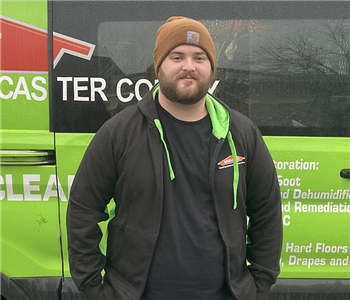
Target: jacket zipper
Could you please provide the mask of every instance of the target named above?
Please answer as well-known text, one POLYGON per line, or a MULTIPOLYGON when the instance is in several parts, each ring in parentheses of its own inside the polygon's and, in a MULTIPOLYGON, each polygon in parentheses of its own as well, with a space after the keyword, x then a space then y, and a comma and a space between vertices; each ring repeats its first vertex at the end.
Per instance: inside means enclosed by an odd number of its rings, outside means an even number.
POLYGON ((224 240, 221 228, 221 221, 218 214, 217 209, 217 203, 216 196, 214 190, 214 177, 216 162, 218 155, 218 154, 222 147, 225 141, 225 139, 221 137, 214 151, 210 167, 210 187, 212 192, 215 211, 216 217, 217 217, 220 235, 221 238, 224 246, 225 254, 225 272, 226 282, 229 289, 232 295, 238 300, 240 299, 235 295, 235 294, 231 287, 228 279, 229 275, 229 270, 227 254, 227 246, 224 240))
POLYGON ((160 186, 162 190, 158 193, 162 199, 161 200, 161 212, 159 218, 160 220, 157 229, 156 240, 153 245, 152 252, 149 259, 144 282, 142 288, 139 290, 141 291, 138 297, 132 299, 136 300, 140 300, 144 294, 148 280, 151 267, 154 256, 157 243, 158 242, 159 234, 162 222, 163 209, 163 187, 164 165, 164 146, 160 138, 159 137, 159 131, 155 123, 153 123, 154 127, 150 127, 150 131, 149 134, 153 136, 149 138, 153 140, 154 141, 159 139, 160 145, 160 150, 161 156, 159 157, 161 168, 161 173, 160 175, 155 177, 155 183, 160 182, 159 186, 160 186))

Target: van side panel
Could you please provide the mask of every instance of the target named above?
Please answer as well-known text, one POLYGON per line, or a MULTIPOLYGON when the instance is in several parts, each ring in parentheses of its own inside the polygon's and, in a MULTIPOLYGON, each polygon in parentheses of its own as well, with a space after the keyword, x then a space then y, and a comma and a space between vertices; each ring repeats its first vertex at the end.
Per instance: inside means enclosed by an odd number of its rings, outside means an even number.
POLYGON ((1 87, 1 149, 0 156, 1 164, 0 187, 1 223, 1 295, 7 299, 27 299, 23 295, 31 299, 58 299, 62 276, 62 266, 59 221, 59 201, 68 201, 63 195, 57 196, 62 187, 56 178, 54 135, 49 129, 48 59, 47 34, 47 1, 1 1, 1 69, 0 73, 1 87))

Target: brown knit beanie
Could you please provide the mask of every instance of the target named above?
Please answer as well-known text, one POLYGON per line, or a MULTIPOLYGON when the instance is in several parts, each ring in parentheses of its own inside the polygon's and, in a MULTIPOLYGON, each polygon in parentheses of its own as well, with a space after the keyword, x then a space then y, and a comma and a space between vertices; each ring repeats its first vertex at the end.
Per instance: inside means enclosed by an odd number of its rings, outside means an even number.
POLYGON ((156 42, 154 51, 153 53, 154 65, 156 76, 158 76, 159 67, 171 50, 180 45, 187 44, 197 46, 203 49, 207 54, 210 61, 213 72, 215 72, 215 60, 216 60, 214 44, 209 32, 205 26, 201 23, 192 19, 184 17, 175 17, 170 18, 158 29, 156 42))

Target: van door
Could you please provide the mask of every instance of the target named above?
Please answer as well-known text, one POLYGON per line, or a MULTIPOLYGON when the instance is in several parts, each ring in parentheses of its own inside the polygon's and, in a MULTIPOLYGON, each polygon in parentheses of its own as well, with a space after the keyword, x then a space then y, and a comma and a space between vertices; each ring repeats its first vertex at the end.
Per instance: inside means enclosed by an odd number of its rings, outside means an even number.
POLYGON ((56 180, 54 134, 49 129, 48 61, 47 46, 47 5, 45 1, 29 2, 1 1, 1 72, 0 76, 1 88, 1 150, 0 154, 1 166, 0 184, 1 226, 1 298, 12 299, 28 299, 33 296, 37 299, 57 299, 62 276, 62 263, 59 230, 59 212, 58 193, 59 187, 56 180), (35 288, 39 288, 39 294, 35 288))

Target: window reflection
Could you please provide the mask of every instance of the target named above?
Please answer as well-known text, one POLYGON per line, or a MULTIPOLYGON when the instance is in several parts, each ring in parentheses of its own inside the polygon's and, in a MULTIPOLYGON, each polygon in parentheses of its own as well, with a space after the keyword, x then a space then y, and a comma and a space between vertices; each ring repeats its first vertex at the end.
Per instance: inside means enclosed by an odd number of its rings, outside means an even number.
MULTIPOLYGON (((350 19, 337 20, 307 19, 299 20, 246 19, 198 19, 208 28, 213 38, 217 55, 216 83, 213 94, 233 108, 248 116, 257 124, 264 135, 344 136, 350 136, 350 73, 349 69, 350 53, 350 19)), ((154 71, 152 56, 157 30, 166 20, 146 21, 105 21, 101 20, 98 26, 95 52, 91 61, 79 61, 73 57, 64 57, 55 70, 56 76, 90 76, 101 77, 106 80, 105 94, 109 101, 80 104, 69 99, 65 103, 55 102, 57 110, 66 112, 57 114, 56 124, 63 131, 75 130, 84 132, 86 128, 81 125, 76 117, 76 112, 80 111, 99 121, 89 129, 93 132, 108 118, 130 105, 134 105, 157 81, 154 71), (71 124, 63 129, 63 124, 71 124)), ((62 88, 57 84, 55 99, 63 99, 60 95, 62 88)))

